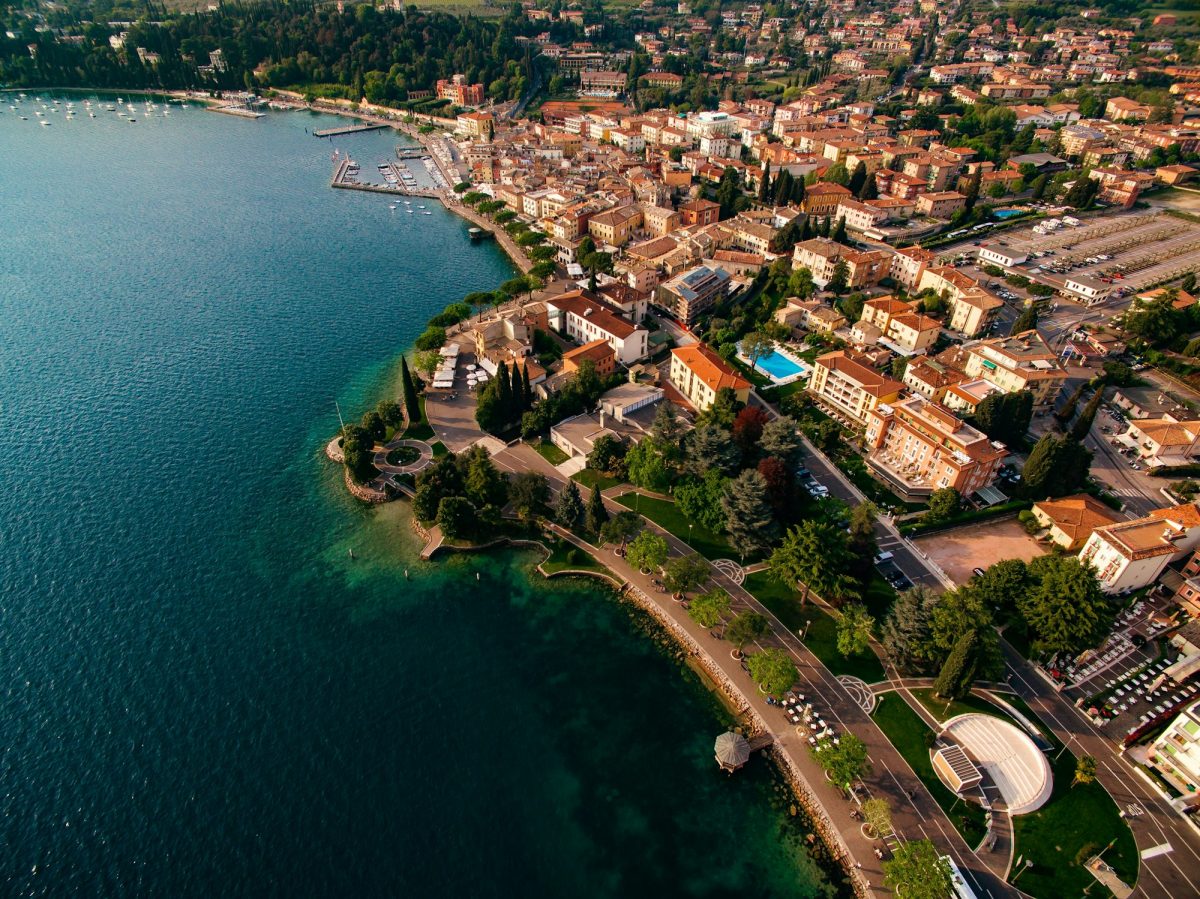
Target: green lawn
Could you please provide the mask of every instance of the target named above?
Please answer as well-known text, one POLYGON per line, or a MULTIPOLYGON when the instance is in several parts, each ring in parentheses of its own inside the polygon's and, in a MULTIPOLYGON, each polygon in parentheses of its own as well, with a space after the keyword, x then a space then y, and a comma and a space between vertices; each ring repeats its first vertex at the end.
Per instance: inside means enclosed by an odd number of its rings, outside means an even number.
POLYGON ((393 465, 408 465, 416 461, 420 456, 420 451, 413 447, 405 445, 388 452, 386 459, 387 463, 393 465))
POLYGON ((568 460, 569 456, 563 451, 553 444, 545 441, 540 441, 531 445, 535 450, 552 465, 556 466, 568 460))
POLYGON ((689 526, 689 522, 673 501, 644 496, 634 493, 625 493, 615 498, 616 502, 630 509, 634 509, 678 538, 686 542, 701 555, 710 560, 737 557, 725 540, 702 525, 689 526))
POLYGON ((798 634, 808 627, 804 643, 834 675, 845 674, 858 677, 869 684, 885 679, 883 666, 872 651, 848 657, 842 655, 836 645, 836 620, 813 604, 803 605, 795 592, 776 581, 766 570, 747 575, 744 587, 779 618, 788 629, 798 634))
POLYGON ((551 548, 551 553, 541 567, 546 574, 551 574, 564 570, 604 571, 603 566, 593 560, 589 554, 565 541, 559 540, 551 548))
POLYGON ((876 630, 880 627, 891 608, 897 596, 897 592, 887 581, 876 573, 868 585, 863 598, 863 603, 876 621, 876 630))
MULTIPOLYGON (((971 847, 978 846, 986 834, 985 813, 980 806, 961 800, 940 781, 933 769, 927 741, 932 732, 917 713, 897 694, 891 693, 882 697, 872 717, 897 750, 906 760, 971 847)), ((1028 888, 1022 883, 1022 889, 1028 888)))
POLYGON ((441 441, 437 441, 431 444, 432 454, 434 458, 439 458, 450 454, 448 449, 441 441))
POLYGON ((575 481, 581 485, 589 488, 598 487, 602 491, 608 489, 621 483, 620 479, 609 476, 590 468, 586 468, 571 476, 575 481))
POLYGON ((935 697, 931 689, 914 689, 909 692, 938 720, 943 723, 951 718, 968 713, 980 713, 1008 720, 1012 720, 1003 710, 981 697, 970 695, 960 700, 946 700, 935 697))
POLYGON ((1053 794, 1047 804, 1035 812, 1014 818, 1016 851, 1034 862, 1017 880, 1021 890, 1040 899, 1079 895, 1095 880, 1080 862, 1112 843, 1112 847, 1104 851, 1103 858, 1123 881, 1131 885, 1135 883, 1138 871, 1138 852, 1131 831, 1120 817, 1117 805, 1098 781, 1072 787, 1077 758, 1069 751, 1054 759, 1063 745, 1024 702, 1016 698, 1013 705, 1039 727, 1054 747, 1050 757, 1054 780, 1053 794))
POLYGON ((427 441, 435 436, 433 429, 428 422, 425 407, 425 396, 419 396, 418 399, 421 417, 421 421, 416 423, 411 423, 405 430, 403 434, 403 438, 427 441))

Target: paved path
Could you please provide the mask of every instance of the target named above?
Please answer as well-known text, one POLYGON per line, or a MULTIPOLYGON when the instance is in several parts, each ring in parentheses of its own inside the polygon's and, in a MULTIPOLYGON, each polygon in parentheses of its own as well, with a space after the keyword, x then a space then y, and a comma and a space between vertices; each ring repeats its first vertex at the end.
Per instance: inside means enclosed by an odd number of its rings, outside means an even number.
MULTIPOLYGON (((889 799, 897 833, 907 839, 931 838, 974 882, 979 896, 1012 896, 1016 892, 995 878, 974 855, 912 770, 845 687, 764 605, 713 566, 711 579, 731 595, 735 608, 751 608, 767 616, 776 633, 758 646, 777 645, 789 652, 798 668, 800 689, 841 733, 852 732, 866 743, 875 772, 866 780, 871 794, 889 799)), ((693 622, 681 605, 656 592, 650 577, 640 575, 610 551, 601 555, 603 563, 640 589, 689 634, 721 667, 722 672, 749 698, 751 706, 769 725, 779 751, 786 753, 829 815, 874 890, 883 892, 881 864, 874 854, 874 844, 862 835, 850 812, 851 805, 840 792, 825 781, 824 774, 808 754, 807 733, 798 734, 778 708, 767 705, 746 672, 730 656, 730 646, 693 622)), ((494 457, 498 466, 511 471, 536 470, 546 475, 555 493, 565 483, 560 474, 530 447, 516 443, 494 457)), ((665 538, 674 556, 693 552, 687 545, 650 521, 646 526, 665 538)), ((605 495, 605 502, 612 514, 626 509, 605 495)), ((580 538, 571 538, 579 547, 589 548, 580 538)))
POLYGON ((386 475, 392 475, 414 473, 421 471, 431 463, 433 456, 432 448, 427 442, 411 439, 406 439, 401 437, 393 440, 375 452, 374 465, 378 470, 386 475), (415 449, 418 453, 418 458, 413 462, 401 465, 393 464, 387 461, 387 457, 390 452, 405 446, 415 449))

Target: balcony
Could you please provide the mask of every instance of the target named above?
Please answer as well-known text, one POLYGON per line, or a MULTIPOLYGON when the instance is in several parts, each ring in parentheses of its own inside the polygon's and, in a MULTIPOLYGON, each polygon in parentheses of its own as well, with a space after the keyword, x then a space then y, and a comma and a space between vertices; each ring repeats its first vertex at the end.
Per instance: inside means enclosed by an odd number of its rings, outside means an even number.
POLYGON ((919 501, 927 499, 936 489, 929 481, 920 466, 883 450, 872 453, 866 457, 867 464, 879 477, 890 485, 904 498, 911 501, 919 501))

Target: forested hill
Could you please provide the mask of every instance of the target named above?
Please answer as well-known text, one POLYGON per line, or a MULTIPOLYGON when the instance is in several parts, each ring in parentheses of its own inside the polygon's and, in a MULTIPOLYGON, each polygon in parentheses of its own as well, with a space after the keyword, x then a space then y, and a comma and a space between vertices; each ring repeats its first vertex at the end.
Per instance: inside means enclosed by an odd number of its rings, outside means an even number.
POLYGON ((16 36, 0 33, 0 82, 15 86, 55 85, 124 88, 200 88, 311 87, 357 100, 365 95, 374 102, 405 101, 408 91, 432 89, 437 79, 460 73, 487 86, 489 95, 499 100, 520 95, 532 73, 532 55, 515 39, 529 25, 513 11, 498 20, 419 11, 413 6, 402 12, 378 10, 368 4, 349 6, 341 14, 334 3, 276 2, 225 4, 213 12, 172 13, 161 7, 142 7, 141 16, 97 4, 72 4, 36 14, 28 7, 4 7, 4 31, 16 36), (157 63, 146 64, 136 49, 159 56, 157 63), (210 54, 219 50, 222 59, 212 72, 210 54), (113 47, 109 39, 124 34, 124 47, 113 47))

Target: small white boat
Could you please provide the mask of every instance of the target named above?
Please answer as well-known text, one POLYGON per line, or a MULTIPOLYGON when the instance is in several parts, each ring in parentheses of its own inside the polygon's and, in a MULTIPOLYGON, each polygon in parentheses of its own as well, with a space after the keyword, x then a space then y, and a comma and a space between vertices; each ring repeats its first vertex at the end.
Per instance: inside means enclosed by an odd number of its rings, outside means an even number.
POLYGON ((95 112, 93 112, 89 111, 88 115, 92 118, 96 118, 96 116, 95 112))
POLYGON ((52 123, 47 120, 43 120, 39 123, 43 126, 50 126, 52 123))
POLYGON ((20 116, 20 120, 24 121, 28 121, 28 117, 26 116, 20 116))
POLYGON ((433 214, 432 213, 428 211, 424 212, 423 211, 423 215, 429 216, 433 214))

